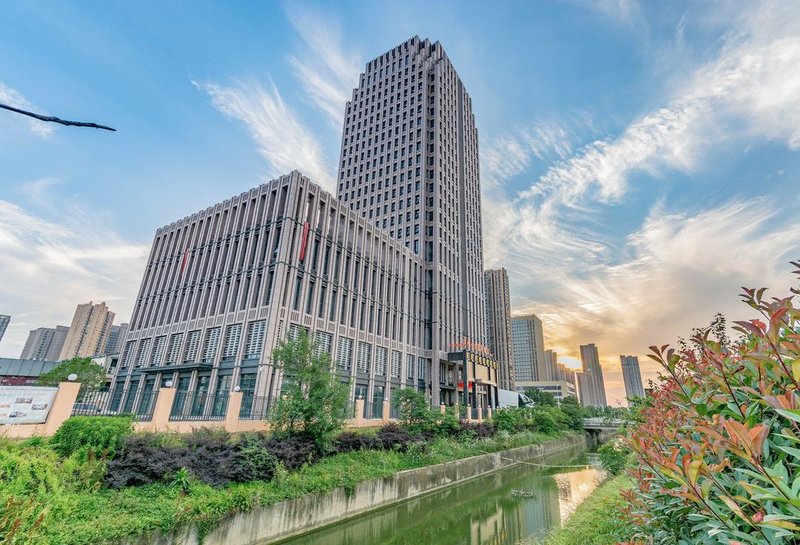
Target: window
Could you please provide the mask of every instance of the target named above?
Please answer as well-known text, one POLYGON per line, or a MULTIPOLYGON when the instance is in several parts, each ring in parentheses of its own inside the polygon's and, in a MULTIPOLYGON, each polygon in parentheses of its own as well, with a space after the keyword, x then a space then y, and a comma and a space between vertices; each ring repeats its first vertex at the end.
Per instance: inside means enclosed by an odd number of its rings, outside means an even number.
POLYGON ((256 359, 260 358, 262 352, 265 328, 265 321, 257 321, 255 322, 251 322, 248 326, 248 330, 245 349, 245 359, 256 359))
POLYGON ((167 354, 166 363, 167 365, 177 362, 179 357, 179 350, 180 350, 183 338, 183 332, 173 334, 170 340, 169 350, 167 354))
POLYGON ((220 327, 215 327, 207 330, 203 351, 202 362, 213 363, 219 345, 220 335, 220 327))
POLYGON ((188 363, 193 362, 197 360, 201 332, 200 330, 190 331, 187 338, 187 342, 185 351, 184 362, 188 363))
POLYGON ((415 356, 411 354, 407 354, 407 372, 406 376, 408 380, 413 380, 414 376, 414 372, 415 356))
POLYGON ((227 327, 222 357, 224 361, 229 361, 235 359, 238 353, 238 349, 241 336, 242 324, 234 324, 227 327))
POLYGON ((340 337, 338 343, 336 360, 337 362, 337 367, 340 369, 349 371, 351 369, 352 359, 353 340, 345 337, 340 337))
POLYGON ((391 371, 391 378, 399 378, 401 371, 401 353, 398 351, 392 351, 391 371))
POLYGON ((135 367, 140 367, 144 366, 145 360, 150 347, 151 339, 147 338, 148 339, 142 339, 140 342, 135 363, 135 367))
POLYGON ((315 337, 316 345, 317 343, 316 353, 318 356, 324 354, 330 354, 332 349, 332 340, 333 336, 332 334, 320 331, 317 331, 315 337))
POLYGON ((383 347, 376 347, 376 357, 375 361, 376 375, 384 376, 386 373, 387 353, 387 349, 383 347))
POLYGON ((154 348, 152 354, 150 364, 152 366, 159 366, 163 364, 164 360, 164 354, 166 346, 166 336, 160 336, 155 338, 154 348))
POLYGON ((129 367, 134 360, 134 352, 136 341, 129 341, 126 343, 125 352, 123 358, 122 368, 129 367))
POLYGON ((418 375, 417 377, 419 381, 424 381, 426 377, 426 369, 427 367, 425 358, 419 357, 418 360, 418 375))
POLYGON ((358 342, 357 367, 357 371, 363 373, 370 373, 371 356, 371 352, 372 346, 368 343, 362 342, 358 342))

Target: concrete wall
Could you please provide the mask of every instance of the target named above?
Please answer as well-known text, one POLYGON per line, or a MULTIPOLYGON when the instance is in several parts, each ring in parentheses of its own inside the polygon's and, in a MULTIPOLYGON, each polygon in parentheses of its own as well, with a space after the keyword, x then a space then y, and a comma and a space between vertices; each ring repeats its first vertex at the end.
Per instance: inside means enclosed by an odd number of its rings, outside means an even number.
MULTIPOLYGON (((553 456, 563 456, 566 452, 584 450, 587 442, 583 436, 570 436, 543 444, 530 446, 468 458, 434 466, 400 472, 390 477, 362 482, 349 492, 341 487, 328 493, 307 495, 268 506, 258 507, 249 512, 237 514, 228 519, 202 540, 202 545, 265 545, 313 530, 399 502, 420 496, 475 477, 510 467, 521 461, 546 459, 553 456)), ((126 541, 124 545, 197 545, 201 543, 194 526, 163 535, 147 536, 126 541)))

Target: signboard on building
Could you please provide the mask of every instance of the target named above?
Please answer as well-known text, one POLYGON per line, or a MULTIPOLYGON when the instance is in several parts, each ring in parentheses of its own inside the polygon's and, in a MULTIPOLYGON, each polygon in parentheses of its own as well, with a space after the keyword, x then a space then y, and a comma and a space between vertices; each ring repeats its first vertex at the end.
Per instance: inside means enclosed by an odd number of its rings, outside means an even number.
POLYGON ((0 424, 4 425, 15 424, 35 424, 44 423, 51 408, 58 388, 54 387, 0 386, 0 424))

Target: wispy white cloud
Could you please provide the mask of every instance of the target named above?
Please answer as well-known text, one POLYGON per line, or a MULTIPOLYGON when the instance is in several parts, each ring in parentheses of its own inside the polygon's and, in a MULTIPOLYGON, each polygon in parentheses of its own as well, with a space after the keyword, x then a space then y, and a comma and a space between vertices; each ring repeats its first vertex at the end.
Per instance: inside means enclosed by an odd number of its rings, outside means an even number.
MULTIPOLYGON (((58 199, 60 203, 58 214, 51 219, 24 206, 0 199, 0 278, 10 280, 0 282, 0 296, 4 313, 12 314, 12 322, 0 346, 0 355, 17 358, 31 328, 69 323, 76 305, 81 302, 105 300, 121 320, 127 319, 130 315, 149 249, 149 244, 126 239, 118 234, 102 218, 63 196, 51 195, 51 199, 58 199)), ((37 187, 29 196, 33 205, 38 206, 37 200, 45 196, 46 184, 26 184, 28 189, 37 187)))
MULTIPOLYGON (((36 110, 34 106, 16 90, 7 86, 0 82, 0 102, 13 107, 29 111, 36 110)), ((29 128, 29 130, 38 136, 43 137, 50 136, 54 131, 54 127, 48 123, 31 118, 26 117, 7 111, 2 111, 3 118, 13 118, 21 123, 24 122, 29 128)), ((43 113, 39 111, 35 113, 43 113)))
POLYGON ((570 0, 575 4, 592 10, 621 23, 627 25, 632 25, 637 22, 642 20, 643 17, 640 4, 637 0, 570 0))
MULTIPOLYGON (((783 203, 763 199, 733 200, 710 209, 681 214, 665 205, 654 207, 640 228, 622 242, 606 239, 606 230, 591 223, 610 205, 622 204, 635 172, 657 179, 670 172, 697 173, 732 143, 749 144, 775 140, 794 150, 800 148, 800 13, 787 2, 767 2, 753 5, 731 17, 715 58, 687 72, 661 106, 634 119, 617 137, 598 140, 560 157, 535 183, 517 195, 495 190, 484 202, 487 266, 502 264, 508 268, 515 294, 515 311, 535 311, 545 321, 549 343, 566 355, 575 355, 578 344, 597 340, 609 372, 610 390, 619 391, 617 354, 625 352, 644 354, 649 343, 673 341, 720 311, 734 317, 743 315, 736 297, 740 285, 784 287, 789 283, 787 262, 800 247, 800 225, 775 212, 783 203)), ((501 180, 528 171, 534 155, 516 137, 500 142, 499 162, 487 169, 501 180)))
POLYGON ((243 122, 247 127, 261 154, 268 162, 271 176, 277 176, 295 169, 300 170, 314 181, 329 190, 333 190, 334 186, 332 171, 326 163, 322 149, 317 139, 301 122, 292 110, 284 101, 275 85, 271 81, 268 89, 258 83, 240 83, 234 86, 225 87, 214 83, 203 83, 193 82, 195 86, 208 94, 214 106, 225 115, 243 122))
POLYGON ((313 9, 290 3, 287 7, 287 16, 304 43, 304 51, 289 56, 289 62, 294 72, 311 100, 328 118, 332 125, 338 129, 342 126, 345 102, 350 99, 353 88, 357 85, 360 72, 363 64, 358 53, 345 47, 343 43, 340 25, 332 17, 313 9))

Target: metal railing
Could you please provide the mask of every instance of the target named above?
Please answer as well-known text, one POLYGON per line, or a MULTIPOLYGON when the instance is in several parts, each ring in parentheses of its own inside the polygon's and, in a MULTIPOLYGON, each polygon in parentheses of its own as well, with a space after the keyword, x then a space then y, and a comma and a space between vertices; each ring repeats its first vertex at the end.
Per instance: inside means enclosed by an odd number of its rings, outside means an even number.
POLYGON ((169 420, 176 421, 224 420, 226 415, 229 398, 229 392, 219 392, 212 394, 203 392, 187 391, 177 391, 175 396, 169 420))
POLYGON ((239 419, 244 420, 266 420, 269 416, 272 405, 272 398, 267 396, 253 396, 252 394, 244 393, 242 403, 239 415, 239 419))
POLYGON ((108 390, 87 388, 80 391, 71 413, 72 416, 109 416, 130 414, 140 421, 150 421, 152 417, 158 390, 145 390, 141 391, 125 389, 108 390))

